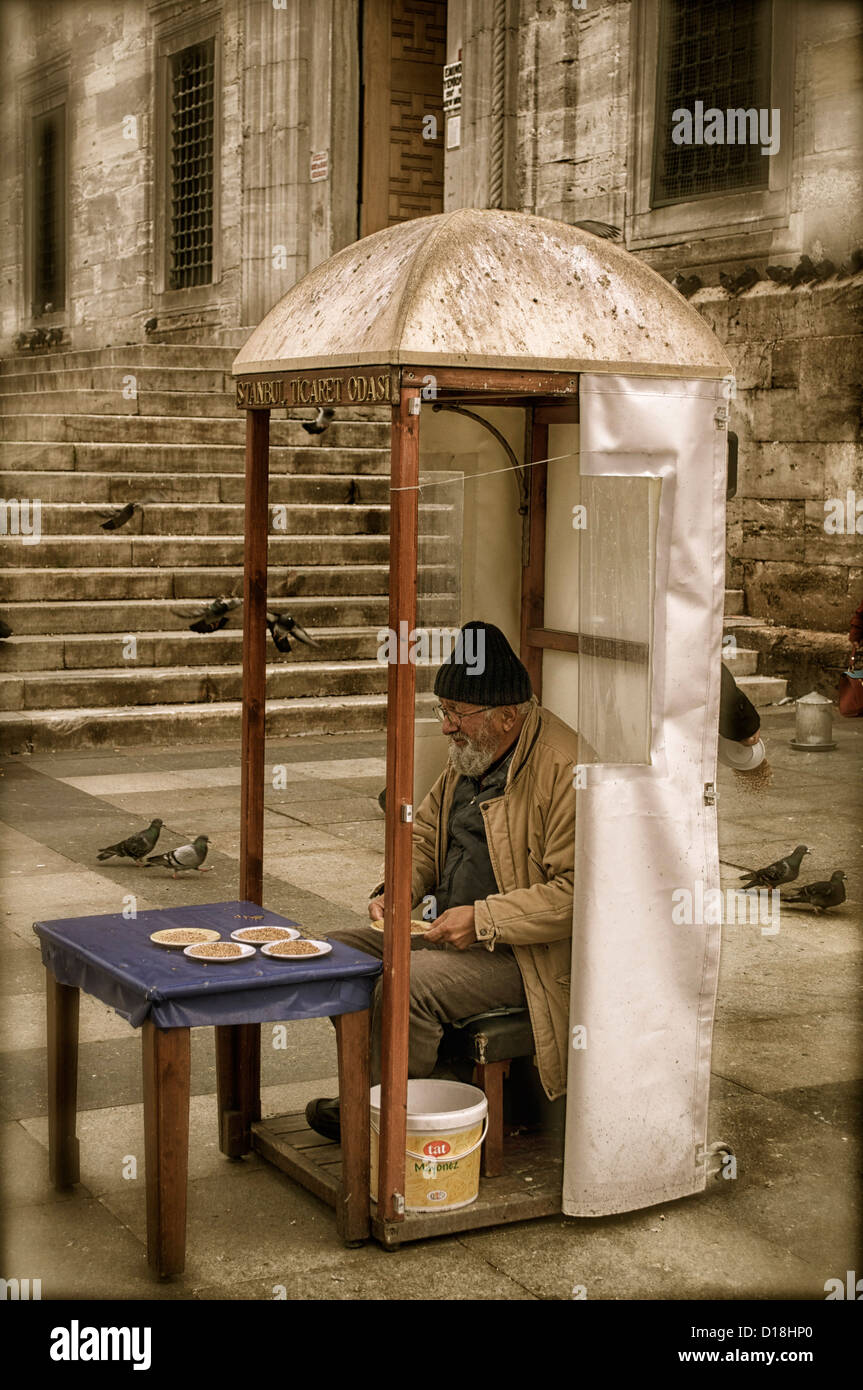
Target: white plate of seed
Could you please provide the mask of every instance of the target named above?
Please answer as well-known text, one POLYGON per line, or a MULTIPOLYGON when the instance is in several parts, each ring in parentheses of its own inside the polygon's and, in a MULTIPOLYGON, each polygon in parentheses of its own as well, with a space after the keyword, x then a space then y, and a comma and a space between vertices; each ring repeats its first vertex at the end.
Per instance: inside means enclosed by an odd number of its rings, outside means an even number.
POLYGON ((232 942, 218 941, 186 946, 184 953, 188 957, 208 963, 224 963, 247 958, 255 955, 255 947, 247 944, 232 942))
POLYGON ((273 924, 251 927, 244 927, 231 932, 231 938, 236 941, 256 945, 273 942, 297 940, 301 934, 299 930, 273 924))
POLYGON ((149 939, 156 944, 173 949, 184 949, 189 945, 206 943, 219 940, 221 935, 218 931, 196 927, 188 928, 164 929, 151 934, 149 939))
POLYGON ((332 944, 328 942, 308 939, 266 943, 261 947, 262 953, 271 958, 282 960, 298 960, 307 959, 325 954, 332 951, 332 944))

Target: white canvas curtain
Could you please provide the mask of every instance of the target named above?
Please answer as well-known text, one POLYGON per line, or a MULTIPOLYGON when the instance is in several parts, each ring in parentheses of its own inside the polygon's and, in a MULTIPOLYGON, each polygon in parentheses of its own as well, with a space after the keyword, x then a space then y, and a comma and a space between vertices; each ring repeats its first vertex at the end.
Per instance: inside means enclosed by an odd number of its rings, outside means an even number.
MULTIPOLYGON (((710 1056, 721 926, 673 924, 673 890, 719 887, 716 806, 705 803, 705 784, 715 782, 725 558, 725 458, 728 434, 715 417, 727 394, 722 381, 689 381, 585 375, 581 377, 581 477, 659 478, 650 493, 656 559, 649 565, 651 680, 639 684, 622 665, 579 661, 579 720, 601 763, 585 770, 586 785, 577 792, 571 1017, 563 1210, 569 1215, 594 1216, 642 1207, 692 1194, 705 1186, 710 1056), (626 728, 625 703, 649 699, 644 726, 650 730, 650 761, 621 764, 614 752, 615 729, 626 728), (608 699, 597 698, 605 667, 608 699)), ((591 593, 591 611, 582 618, 626 638, 633 632, 625 614, 625 585, 586 584, 583 572, 580 593, 591 593), (604 602, 617 612, 600 612, 604 602)), ((633 556, 632 610, 644 607, 645 556, 633 556)), ((628 727, 638 728, 638 710, 631 710, 628 727)), ((602 488, 583 493, 601 499, 602 488)))

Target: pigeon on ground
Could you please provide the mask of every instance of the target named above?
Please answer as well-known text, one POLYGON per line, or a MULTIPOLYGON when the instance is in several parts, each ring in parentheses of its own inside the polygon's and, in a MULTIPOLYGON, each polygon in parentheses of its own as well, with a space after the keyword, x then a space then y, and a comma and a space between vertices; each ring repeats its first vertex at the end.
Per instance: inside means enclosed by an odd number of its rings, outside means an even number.
POLYGON ((702 287, 702 280, 696 275, 686 276, 681 272, 676 273, 671 282, 672 286, 686 299, 690 298, 696 291, 702 287))
POLYGON ((162 854, 148 857, 146 867, 160 864, 173 869, 172 877, 177 878, 177 870, 190 870, 194 869, 200 872, 210 871, 201 867, 207 855, 209 842, 208 837, 202 835, 195 838, 193 842, 162 854))
POLYGON ((222 595, 193 609, 179 608, 171 608, 171 612, 182 618, 194 620, 189 623, 189 630, 198 633, 213 633, 225 627, 228 621, 228 615, 243 602, 242 598, 222 595))
POLYGON ((739 878, 750 880, 743 885, 746 890, 756 886, 770 888, 776 888, 797 878, 803 855, 810 852, 805 845, 798 845, 790 855, 767 866, 741 874, 739 878))
POLYGON ((302 422, 302 428, 311 434, 321 434, 327 429, 335 414, 333 409, 326 407, 320 407, 313 422, 302 422))
POLYGON ((792 272, 791 283, 793 287, 808 282, 815 278, 815 268, 810 257, 804 254, 792 272))
POLYGON ((105 531, 115 531, 126 525, 135 513, 144 509, 143 507, 155 501, 155 498, 148 497, 139 501, 132 501, 113 512, 99 511, 98 515, 107 518, 99 524, 105 531))
POLYGON ((732 293, 738 295, 749 288, 761 279, 759 272, 753 266, 747 266, 735 279, 732 293))
POLYGON ((815 882, 801 886, 797 893, 783 899, 787 902, 800 902, 809 904, 819 914, 828 908, 839 905, 846 900, 846 892, 844 884, 845 874, 843 870, 835 870, 831 875, 830 880, 815 882))
POLYGON ((0 640, 3 640, 13 635, 13 631, 9 625, 0 617, 0 640))
POLYGON ((291 651, 294 641, 299 641, 313 647, 321 645, 314 639, 291 617, 287 614, 277 614, 267 611, 266 616, 266 622, 275 645, 279 652, 287 653, 291 651))
POLYGON ((776 265, 772 266, 768 265, 766 271, 767 276, 771 281, 782 284, 790 284, 792 280, 793 270, 788 267, 776 265))
POLYGON ((604 239, 617 240, 621 239, 621 231, 618 227, 589 219, 576 221, 571 225, 604 239))
POLYGON ((100 850, 97 857, 100 862, 113 857, 128 857, 134 860, 138 867, 142 866, 145 858, 154 847, 158 839, 163 823, 162 819, 154 818, 146 829, 131 836, 116 844, 100 850))

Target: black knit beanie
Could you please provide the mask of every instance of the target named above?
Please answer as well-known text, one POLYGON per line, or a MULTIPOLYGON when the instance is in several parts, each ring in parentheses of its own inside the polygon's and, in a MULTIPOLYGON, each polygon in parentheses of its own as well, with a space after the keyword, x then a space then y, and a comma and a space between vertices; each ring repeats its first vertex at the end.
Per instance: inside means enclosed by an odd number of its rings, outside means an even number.
POLYGON ((451 656, 438 670, 433 691, 440 698, 486 706, 515 705, 531 699, 533 693, 528 672, 513 650, 503 632, 494 625, 472 620, 461 629, 451 656))

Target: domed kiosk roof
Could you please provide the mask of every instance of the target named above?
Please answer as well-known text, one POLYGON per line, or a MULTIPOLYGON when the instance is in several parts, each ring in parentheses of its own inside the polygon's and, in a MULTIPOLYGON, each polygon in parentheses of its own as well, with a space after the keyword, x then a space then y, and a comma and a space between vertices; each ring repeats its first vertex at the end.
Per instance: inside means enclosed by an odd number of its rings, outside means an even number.
POLYGON ((532 370, 625 372, 644 375, 722 377, 733 371, 721 345, 701 317, 661 276, 619 246, 568 224, 518 212, 466 208, 393 225, 348 246, 309 272, 269 311, 234 359, 234 376, 313 368, 408 364, 532 370))

